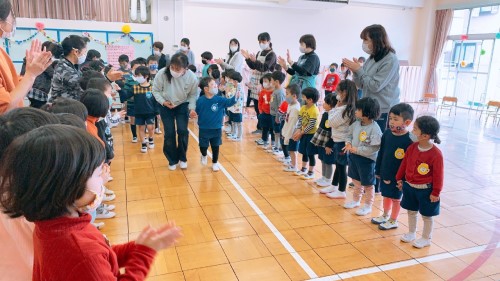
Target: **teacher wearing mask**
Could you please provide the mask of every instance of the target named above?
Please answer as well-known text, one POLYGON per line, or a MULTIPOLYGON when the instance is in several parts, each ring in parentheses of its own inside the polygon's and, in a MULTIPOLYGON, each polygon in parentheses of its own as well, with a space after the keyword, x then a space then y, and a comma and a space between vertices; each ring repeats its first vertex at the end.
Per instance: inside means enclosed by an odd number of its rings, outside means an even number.
POLYGON ((223 70, 227 70, 232 69, 241 74, 242 73, 245 62, 245 58, 243 56, 240 52, 240 45, 239 41, 235 38, 234 38, 230 40, 229 45, 229 52, 225 61, 221 59, 216 59, 215 62, 219 65, 220 65, 223 70))
POLYGON ((400 92, 398 85, 399 81, 399 61, 391 45, 385 29, 382 25, 375 24, 367 27, 361 32, 360 37, 363 41, 362 46, 363 51, 370 55, 367 61, 362 66, 358 59, 354 58, 351 60, 345 58, 341 61, 353 72, 353 80, 358 88, 362 89, 363 97, 370 97, 375 99, 379 102, 381 110, 381 115, 377 122, 383 132, 387 128, 388 122, 388 115, 390 108, 399 102, 400 92))
POLYGON ((178 163, 181 169, 187 169, 187 158, 186 156, 188 145, 189 134, 188 129, 188 121, 189 117, 194 118, 197 116, 195 110, 196 105, 198 80, 196 76, 192 71, 188 71, 189 61, 187 56, 183 53, 176 53, 171 57, 170 65, 158 71, 153 84, 153 94, 158 103, 163 106, 159 109, 165 132, 163 151, 169 163, 169 169, 174 171, 178 163))

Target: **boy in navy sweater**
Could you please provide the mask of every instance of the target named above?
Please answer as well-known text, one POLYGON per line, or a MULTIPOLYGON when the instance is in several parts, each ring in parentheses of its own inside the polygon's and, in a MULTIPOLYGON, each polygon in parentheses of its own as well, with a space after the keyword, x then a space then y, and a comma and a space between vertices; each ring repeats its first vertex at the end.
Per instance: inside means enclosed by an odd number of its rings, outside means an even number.
POLYGON ((212 149, 212 168, 215 172, 220 170, 218 163, 219 147, 222 143, 222 123, 225 111, 226 108, 236 104, 236 101, 239 97, 239 91, 236 95, 229 99, 217 95, 218 89, 214 79, 209 77, 206 77, 201 79, 199 86, 204 95, 200 96, 196 103, 196 112, 198 116, 199 136, 199 140, 200 150, 202 154, 201 159, 202 165, 207 165, 207 154, 208 146, 210 145, 212 149))

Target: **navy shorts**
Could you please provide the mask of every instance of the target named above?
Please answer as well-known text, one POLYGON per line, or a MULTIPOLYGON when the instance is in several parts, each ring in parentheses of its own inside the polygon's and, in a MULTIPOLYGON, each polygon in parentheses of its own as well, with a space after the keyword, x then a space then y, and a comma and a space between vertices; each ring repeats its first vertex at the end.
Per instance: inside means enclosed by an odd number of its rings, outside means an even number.
POLYGON ((407 182, 403 182, 403 198, 401 202, 401 207, 407 210, 414 211, 419 211, 421 215, 430 217, 439 215, 440 207, 440 200, 436 202, 430 202, 430 196, 432 192, 432 186, 426 189, 419 189, 411 187, 407 182))
POLYGON ((311 144, 312 137, 313 139, 314 134, 303 134, 301 138, 299 144, 298 152, 302 154, 303 155, 313 155, 318 154, 317 150, 317 146, 312 143, 311 144))
POLYGON ((327 154, 326 153, 325 147, 317 147, 319 161, 320 159, 324 164, 331 165, 335 164, 335 154, 333 150, 329 155, 327 154))
POLYGON ((271 128, 273 127, 272 122, 273 122, 272 117, 270 114, 264 113, 260 113, 258 117, 260 125, 263 128, 271 128))
POLYGON ((281 133, 281 123, 276 123, 276 116, 272 116, 272 124, 273 132, 276 133, 281 133))
POLYGON ((348 175, 349 177, 355 180, 360 181, 362 186, 368 186, 375 185, 376 182, 375 177, 375 161, 365 157, 350 153, 348 157, 348 166, 349 164, 348 175))
POLYGON ((334 152, 333 152, 335 155, 335 164, 347 166, 348 162, 347 157, 347 153, 342 150, 345 146, 345 142, 335 142, 334 145, 334 152))
POLYGON ((155 124, 155 115, 153 114, 136 114, 135 117, 135 125, 150 125, 155 124))
POLYGON ((127 102, 127 116, 132 117, 136 116, 135 115, 135 107, 132 103, 132 105, 129 105, 127 102))
POLYGON ((234 122, 238 123, 242 122, 243 118, 243 117, 242 113, 234 113, 230 111, 228 111, 229 120, 230 122, 234 122))
POLYGON ((397 188, 396 184, 396 180, 390 180, 392 181, 388 184, 384 183, 384 180, 381 179, 380 182, 380 187, 381 193, 383 197, 400 200, 402 196, 403 193, 397 188))
POLYGON ((209 147, 209 145, 212 147, 216 146, 220 146, 222 143, 222 129, 199 129, 199 146, 202 147, 209 147))
POLYGON ((295 141, 292 139, 289 140, 288 149, 289 153, 290 151, 295 152, 299 150, 299 145, 300 141, 295 141))

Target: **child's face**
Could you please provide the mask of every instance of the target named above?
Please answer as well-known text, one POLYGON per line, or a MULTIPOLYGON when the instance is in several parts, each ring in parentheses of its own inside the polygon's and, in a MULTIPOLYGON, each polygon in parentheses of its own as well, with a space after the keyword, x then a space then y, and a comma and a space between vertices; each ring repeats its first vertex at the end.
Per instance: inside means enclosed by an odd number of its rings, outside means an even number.
POLYGON ((263 79, 263 87, 266 89, 270 89, 274 88, 274 87, 270 80, 266 79, 263 79))
POLYGON ((234 85, 234 84, 233 80, 229 79, 231 78, 225 77, 225 79, 224 79, 226 84, 230 84, 234 85))
POLYGON ((112 97, 112 92, 113 94, 112 89, 112 87, 110 86, 108 86, 104 92, 105 95, 107 95, 105 96, 109 98, 112 97))
POLYGON ((430 140, 430 136, 427 134, 423 134, 418 126, 418 125, 416 122, 413 126, 413 128, 412 132, 419 141, 426 141, 430 140))
POLYGON ((355 113, 355 117, 361 119, 363 116, 362 110, 360 109, 356 109, 355 113))
POLYGON ((311 99, 307 99, 305 95, 302 95, 302 100, 305 101, 306 105, 310 106, 310 105, 314 104, 313 100, 311 99))
POLYGON ((271 83, 274 88, 280 87, 278 86, 280 85, 279 81, 275 80, 271 78, 271 83))
POLYGON ((286 90, 286 98, 289 100, 293 100, 291 101, 296 102, 297 98, 295 95, 291 94, 292 93, 288 90, 286 90))
POLYGON ((345 66, 341 66, 341 72, 345 72, 347 68, 345 66))
POLYGON ((128 67, 128 63, 124 61, 122 62, 119 63, 119 64, 122 69, 127 69, 128 67))
POLYGON ((402 116, 394 114, 395 113, 389 113, 389 126, 391 130, 391 131, 396 132, 404 131, 411 121, 412 120, 404 120, 404 118, 402 116))
POLYGON ((101 192, 101 188, 103 188, 103 177, 102 179, 103 165, 105 164, 101 164, 100 166, 96 168, 90 178, 87 180, 86 185, 86 189, 82 197, 76 200, 75 202, 75 206, 79 207, 83 207, 92 203, 95 199, 95 193, 100 194, 101 192))
POLYGON ((325 102, 323 104, 323 109, 326 111, 330 111, 332 108, 330 105, 325 102))
POLYGON ((217 85, 215 81, 213 80, 212 79, 208 85, 208 87, 205 87, 205 93, 211 95, 213 95, 212 90, 213 89, 217 89, 217 85))

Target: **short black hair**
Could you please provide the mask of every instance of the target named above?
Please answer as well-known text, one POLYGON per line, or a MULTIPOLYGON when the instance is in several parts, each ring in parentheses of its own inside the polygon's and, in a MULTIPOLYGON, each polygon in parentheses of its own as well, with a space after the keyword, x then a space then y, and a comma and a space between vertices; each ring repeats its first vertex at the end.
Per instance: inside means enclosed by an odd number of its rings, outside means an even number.
POLYGON ((150 72, 149 68, 145 66, 140 66, 135 69, 135 73, 133 74, 137 75, 135 76, 140 75, 145 78, 149 81, 151 75, 150 72))
POLYGON ((85 121, 84 121, 79 117, 73 114, 69 113, 59 113, 54 115, 59 119, 60 123, 61 124, 68 125, 86 130, 86 126, 85 121))
POLYGON ((201 90, 201 92, 204 92, 204 88, 209 86, 209 83, 212 81, 214 81, 214 79, 210 77, 205 77, 201 78, 201 79, 199 83, 199 86, 201 90))
POLYGON ((361 110, 362 112, 362 116, 369 118, 371 120, 375 120, 379 118, 380 114, 380 105, 378 101, 377 100, 370 97, 360 98, 355 104, 356 108, 356 110, 361 110))
POLYGON ((91 78, 87 84, 87 89, 97 89, 103 92, 103 93, 110 88, 111 88, 111 84, 107 79, 103 78, 91 78))
POLYGON ((301 89, 297 84, 293 83, 294 84, 289 84, 286 88, 286 89, 291 95, 295 95, 298 99, 301 99, 301 89))
POLYGON ((231 78, 229 79, 234 80, 238 82, 239 84, 242 80, 242 77, 240 73, 236 71, 232 70, 234 71, 230 71, 226 73, 228 78, 231 78))
POLYGON ((440 125, 438 121, 438 120, 431 116, 420 116, 415 120, 415 124, 420 130, 422 134, 426 134, 430 136, 430 139, 434 140, 435 143, 440 144, 441 142, 440 137, 439 139, 438 134, 440 130, 440 125))
POLYGON ((10 164, 0 166, 0 195, 0 202, 6 214, 13 218, 24 216, 30 222, 54 219, 69 214, 68 206, 72 206, 76 200, 82 197, 86 189, 87 182, 97 168, 103 163, 105 156, 104 146, 94 137, 84 130, 70 126, 57 124, 59 125, 47 125, 33 130, 16 139, 7 150, 1 162, 10 164))
POLYGON ((312 48, 310 49, 316 50, 316 42, 315 37, 311 34, 307 34, 302 36, 301 36, 299 40, 299 43, 303 43, 305 44, 307 48, 312 48))
POLYGON ((58 97, 50 104, 46 104, 41 108, 46 111, 54 114, 65 113, 70 113, 75 115, 82 119, 82 121, 86 121, 88 115, 88 111, 84 104, 76 100, 63 97, 58 97))
POLYGON ((86 43, 81 36, 75 35, 70 35, 64 39, 61 44, 61 45, 63 49, 63 55, 66 56, 70 54, 74 49, 81 50, 85 48, 86 47, 86 43))
POLYGON ((46 51, 50 51, 52 54, 56 59, 60 59, 63 54, 63 49, 61 45, 56 43, 48 42, 52 44, 50 44, 47 46, 46 51))
POLYGON ((317 89, 313 87, 308 87, 302 90, 302 95, 306 97, 306 99, 312 99, 313 103, 316 103, 319 99, 319 93, 317 89))
POLYGON ((211 64, 209 67, 209 69, 216 70, 220 69, 219 68, 217 64, 211 64))
POLYGON ((366 60, 367 59, 363 56, 361 56, 358 58, 358 62, 363 62, 363 64, 366 60))
POLYGON ((89 70, 93 70, 99 72, 103 71, 105 67, 103 63, 100 61, 94 60, 90 60, 92 61, 88 61, 82 68, 82 72, 89 71, 89 70))
POLYGON ((270 82, 272 78, 272 77, 271 73, 268 73, 264 74, 260 80, 260 84, 263 85, 264 81, 264 79, 268 80, 270 82))
POLYGON ((206 51, 202 53, 201 56, 204 59, 208 60, 212 60, 213 58, 213 54, 211 52, 207 51, 206 51))
POLYGON ((282 69, 281 65, 277 64, 274 66, 274 71, 281 71, 282 73, 282 69))
POLYGON ((181 43, 185 43, 189 48, 190 46, 190 40, 187 38, 182 38, 181 41, 181 43))
POLYGON ((4 1, 0 1, 0 21, 5 21, 11 13, 14 18, 15 18, 15 14, 13 10, 13 7, 11 1, 7 0, 2 0, 4 1))
POLYGON ((400 103, 396 105, 395 105, 390 109, 389 113, 394 113, 392 114, 400 116, 402 117, 404 121, 408 120, 412 121, 414 116, 414 111, 411 105, 410 105, 406 103, 400 103))
POLYGON ((326 95, 324 99, 324 102, 330 106, 330 107, 334 108, 336 106, 337 102, 336 95, 334 94, 328 94, 330 95, 326 95))
POLYGON ((87 70, 82 73, 82 75, 79 80, 80 87, 84 90, 88 89, 87 88, 88 82, 93 78, 101 78, 105 79, 101 72, 98 72, 94 70, 87 70))
POLYGON ((155 47, 159 49, 161 53, 162 50, 163 52, 164 44, 161 42, 157 41, 153 43, 153 47, 155 47))
POLYGON ((267 32, 262 32, 264 33, 260 33, 258 36, 258 41, 270 41, 271 39, 270 34, 267 32))
POLYGON ((148 61, 144 58, 143 57, 139 57, 135 59, 136 63, 140 64, 147 65, 148 61))
POLYGON ((147 59, 147 61, 148 65, 151 61, 154 62, 158 62, 159 59, 157 59, 159 58, 153 55, 150 55, 147 59))
POLYGON ((119 56, 118 60, 119 64, 121 62, 127 62, 127 63, 129 62, 129 58, 128 55, 123 54, 119 56))
POLYGON ((86 61, 91 61, 95 58, 99 58, 99 59, 101 58, 101 54, 97 50, 93 49, 87 51, 86 61))
POLYGON ((221 78, 220 77, 220 70, 218 69, 213 69, 210 74, 212 78, 217 79, 221 78))
POLYGON ((188 69, 192 71, 194 73, 198 72, 197 71, 197 69, 195 65, 188 65, 188 69))
POLYGON ((88 115, 94 117, 105 117, 109 110, 110 105, 108 99, 102 91, 95 89, 87 89, 81 97, 80 101, 84 104, 88 111, 88 115))
POLYGON ((333 66, 337 69, 338 68, 338 64, 337 63, 333 63, 329 66, 333 66))
MULTIPOLYGON (((49 124, 58 124, 59 120, 54 115, 40 109, 29 107, 24 107, 11 110, 4 115, 0 115, 0 159, 7 148, 14 139, 36 128, 49 124)), ((6 161, 1 163, 7 163, 6 161)))
POLYGON ((272 79, 276 81, 280 81, 279 82, 281 85, 285 80, 286 76, 283 72, 279 71, 274 71, 272 74, 272 79))

